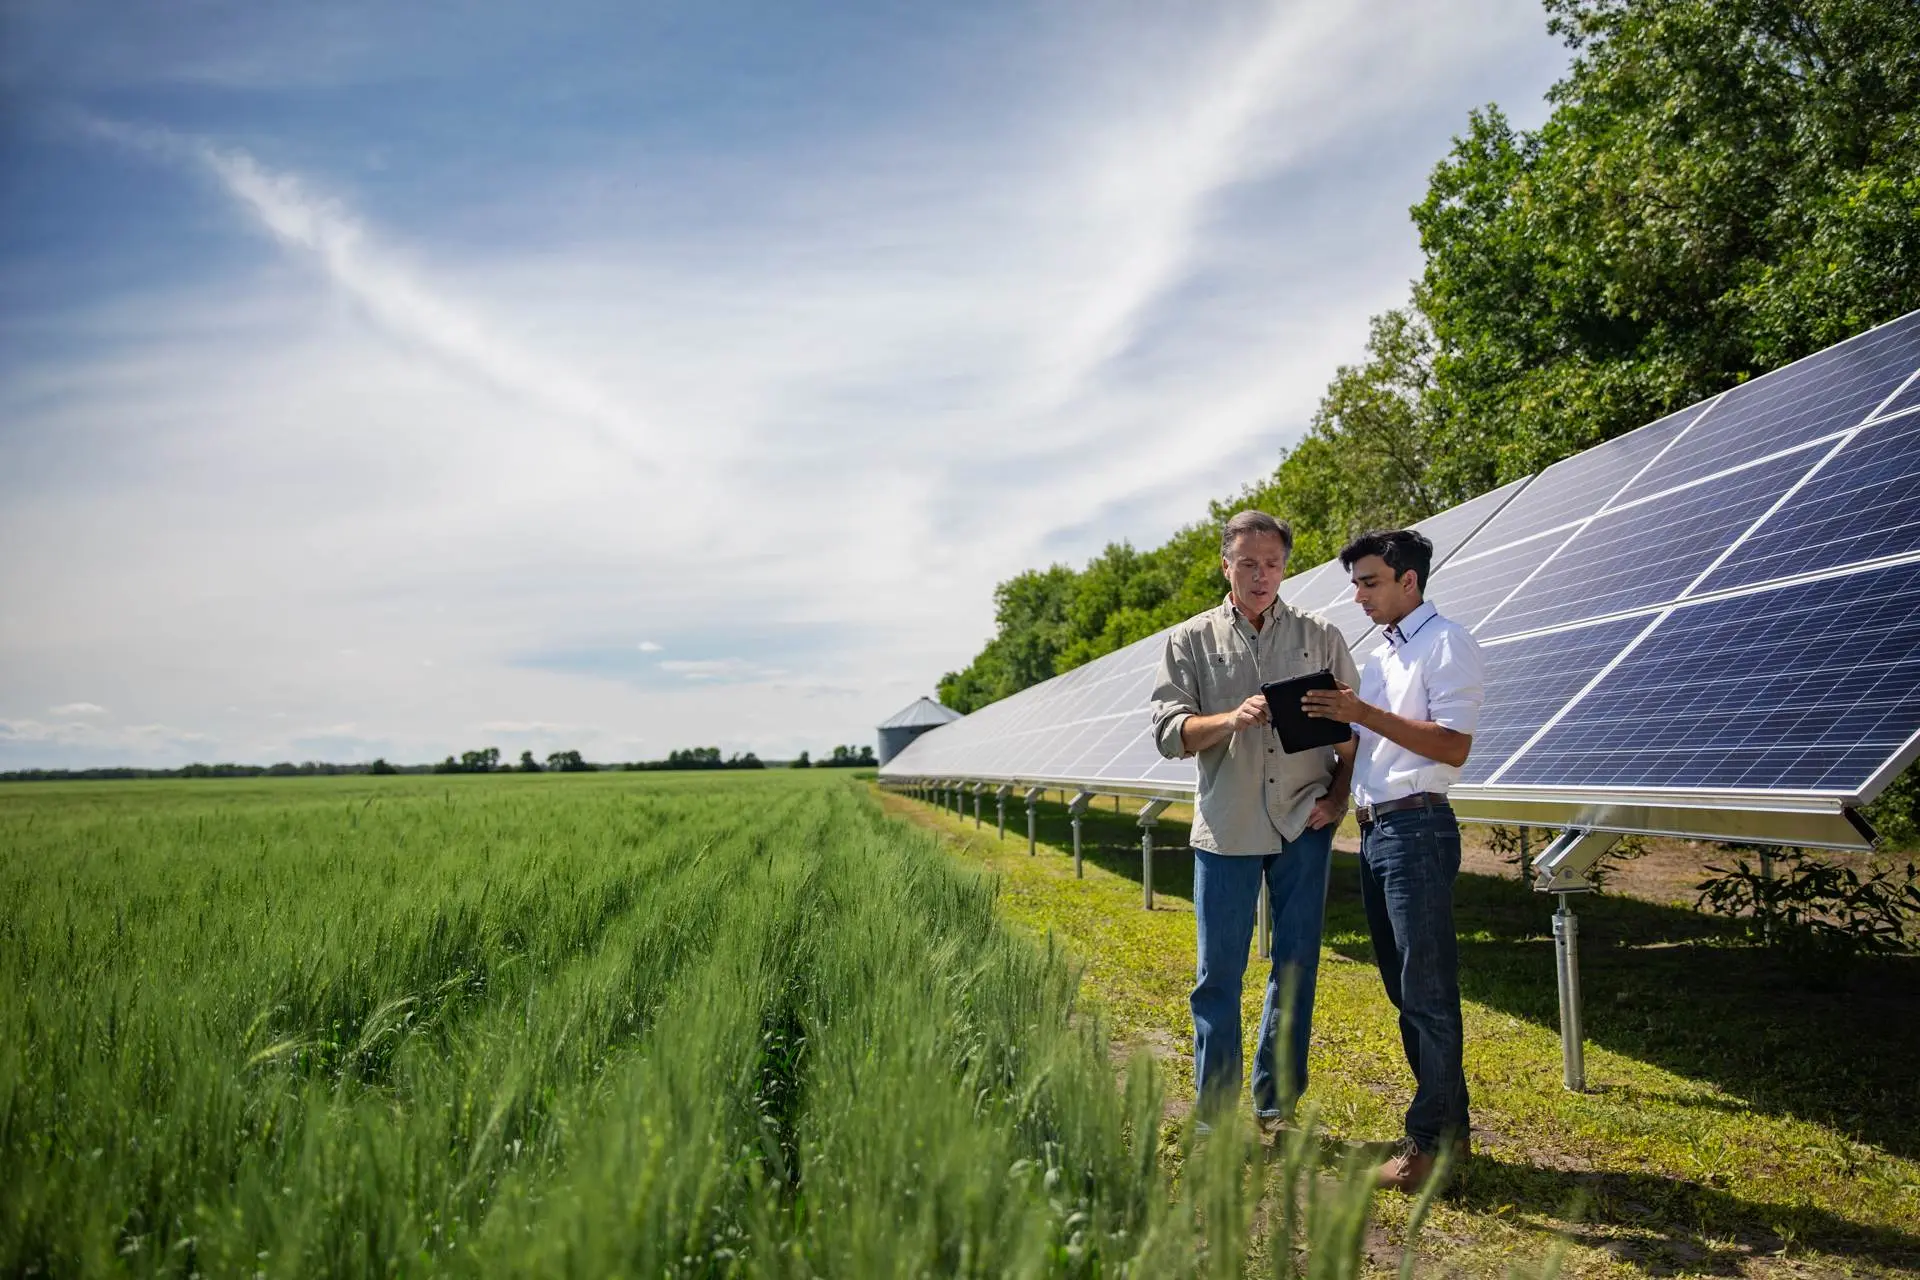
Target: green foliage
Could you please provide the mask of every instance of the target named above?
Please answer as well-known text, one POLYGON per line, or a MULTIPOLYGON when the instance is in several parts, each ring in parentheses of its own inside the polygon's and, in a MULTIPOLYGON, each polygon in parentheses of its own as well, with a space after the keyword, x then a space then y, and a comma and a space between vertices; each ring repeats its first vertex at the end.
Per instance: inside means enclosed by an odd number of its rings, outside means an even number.
POLYGON ((374 775, 394 775, 399 771, 383 758, 376 758, 368 767, 367 772, 374 775))
MULTIPOLYGON (((1160 1166, 1160 1087, 1144 1059, 1117 1090, 1105 1032, 1061 951, 1011 936, 997 919, 994 880, 958 868, 927 836, 892 824, 846 775, 780 772, 752 776, 590 777, 558 785, 522 777, 20 789, 0 818, 0 1168, 0 1273, 33 1274, 524 1275, 1199 1275, 1245 1252, 1246 1219, 1209 1221, 1206 1208, 1244 1195, 1247 1148, 1225 1130, 1174 1190, 1160 1166)), ((1365 1186, 1336 1198, 1364 1216, 1365 1186)))
POLYGON ((1151 551, 1116 543, 1078 572, 1062 564, 1014 577, 996 591, 996 633, 968 667, 941 679, 940 700, 966 713, 1190 616, 1221 598, 1217 530, 1233 511, 1253 506, 1289 520, 1295 529, 1294 572, 1329 559, 1360 530, 1409 523, 1920 306, 1920 6, 1901 0, 1548 0, 1551 26, 1575 51, 1570 73, 1552 90, 1553 113, 1537 132, 1516 131, 1496 106, 1473 113, 1413 214, 1427 262, 1408 306, 1374 318, 1363 362, 1337 370, 1306 433, 1272 472, 1151 551))
POLYGON ((790 767, 798 769, 805 769, 811 767, 811 761, 808 752, 803 749, 791 763, 790 767))
POLYGON ((1697 886, 1698 905, 1709 911, 1743 918, 1751 940, 1780 948, 1815 987, 1843 987, 1859 955, 1896 952, 1910 945, 1920 924, 1920 873, 1910 861, 1901 874, 1889 864, 1870 868, 1864 876, 1856 869, 1798 849, 1788 849, 1769 867, 1754 868, 1742 857, 1731 868, 1708 866, 1712 875, 1697 886))
POLYGON ((548 770, 559 772, 590 772, 594 770, 594 766, 584 760, 580 752, 576 750, 563 750, 551 753, 547 759, 546 766, 548 770))
POLYGON ((1914 849, 1920 846, 1920 764, 1905 770, 1872 804, 1865 807, 1864 814, 1877 833, 1883 848, 1914 849))
POLYGON ((819 767, 847 768, 854 767, 873 767, 878 764, 872 747, 867 745, 856 747, 844 745, 835 745, 829 757, 818 762, 819 767))

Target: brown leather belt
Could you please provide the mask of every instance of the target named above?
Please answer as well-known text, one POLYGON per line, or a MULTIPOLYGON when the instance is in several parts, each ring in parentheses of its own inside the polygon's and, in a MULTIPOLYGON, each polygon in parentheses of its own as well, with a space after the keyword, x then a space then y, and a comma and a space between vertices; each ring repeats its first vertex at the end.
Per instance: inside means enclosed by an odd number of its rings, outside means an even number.
POLYGON ((1356 819, 1363 829, 1372 825, 1381 814, 1414 809, 1448 808, 1448 797, 1443 793, 1422 792, 1405 797, 1375 804, 1358 806, 1355 810, 1356 819))

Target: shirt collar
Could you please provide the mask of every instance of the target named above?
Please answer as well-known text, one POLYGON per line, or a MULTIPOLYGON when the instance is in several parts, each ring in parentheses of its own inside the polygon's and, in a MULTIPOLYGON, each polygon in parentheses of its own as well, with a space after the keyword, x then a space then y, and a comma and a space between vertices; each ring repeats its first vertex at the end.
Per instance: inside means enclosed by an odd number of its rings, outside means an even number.
MULTIPOLYGON (((1240 611, 1230 592, 1223 597, 1223 608, 1229 622, 1246 621, 1250 627, 1253 623, 1240 611)), ((1282 603, 1277 593, 1273 601, 1260 615, 1263 620, 1261 630, 1264 630, 1264 625, 1272 621, 1276 615, 1282 603)))
POLYGON ((1423 627, 1437 615, 1437 611, 1431 602, 1424 601, 1396 624, 1389 624, 1384 630, 1385 638, 1396 651, 1402 648, 1414 638, 1423 627))

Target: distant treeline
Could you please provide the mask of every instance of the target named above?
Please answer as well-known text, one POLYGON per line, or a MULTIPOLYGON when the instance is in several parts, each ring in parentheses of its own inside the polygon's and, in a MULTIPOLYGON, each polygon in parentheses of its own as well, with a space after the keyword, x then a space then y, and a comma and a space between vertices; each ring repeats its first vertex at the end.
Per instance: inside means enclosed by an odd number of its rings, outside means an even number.
POLYGON ((394 766, 383 760, 370 762, 338 763, 309 761, 298 764, 282 762, 267 766, 231 763, 195 763, 173 769, 125 767, 104 767, 77 769, 34 769, 0 772, 0 781, 50 781, 129 780, 167 778, 224 778, 322 776, 361 774, 419 774, 432 772, 437 767, 426 765, 394 766))
POLYGON ((530 751, 523 751, 518 765, 502 765, 499 749, 491 747, 449 756, 436 764, 394 765, 383 759, 356 763, 282 762, 267 766, 230 763, 195 763, 176 769, 121 767, 73 769, 32 769, 0 772, 0 782, 123 780, 170 778, 224 778, 520 772, 657 771, 831 767, 873 767, 878 764, 871 746, 835 746, 829 756, 814 762, 805 750, 792 762, 765 762, 750 751, 723 757, 718 747, 696 747, 671 751, 664 760, 598 763, 586 761, 578 750, 551 752, 543 765, 530 751))

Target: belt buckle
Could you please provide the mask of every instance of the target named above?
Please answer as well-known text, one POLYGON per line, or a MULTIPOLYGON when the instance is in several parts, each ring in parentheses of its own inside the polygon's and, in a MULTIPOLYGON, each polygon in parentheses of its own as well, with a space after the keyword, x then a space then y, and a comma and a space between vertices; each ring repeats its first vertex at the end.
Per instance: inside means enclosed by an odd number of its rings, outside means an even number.
POLYGON ((1375 817, 1375 805, 1363 805, 1356 808, 1355 814, 1357 822, 1363 827, 1372 825, 1375 817))

